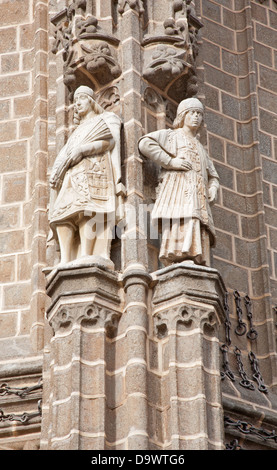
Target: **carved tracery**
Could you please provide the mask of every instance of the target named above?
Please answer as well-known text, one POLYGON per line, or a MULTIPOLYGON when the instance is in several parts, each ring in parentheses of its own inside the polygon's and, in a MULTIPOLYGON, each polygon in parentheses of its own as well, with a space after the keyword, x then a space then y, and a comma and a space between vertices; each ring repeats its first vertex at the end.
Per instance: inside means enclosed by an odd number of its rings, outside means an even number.
POLYGON ((86 303, 83 305, 70 305, 62 307, 60 309, 50 322, 50 324, 56 332, 60 330, 69 330, 76 324, 84 326, 88 328, 94 328, 98 327, 106 329, 110 337, 117 328, 118 322, 120 318, 119 312, 113 311, 95 304, 86 303))
POLYGON ((217 319, 215 311, 212 309, 206 309, 183 304, 169 309, 164 310, 154 316, 154 326, 155 334, 159 337, 163 337, 167 336, 169 331, 181 329, 199 328, 202 330, 207 326, 214 329, 217 325, 217 319))

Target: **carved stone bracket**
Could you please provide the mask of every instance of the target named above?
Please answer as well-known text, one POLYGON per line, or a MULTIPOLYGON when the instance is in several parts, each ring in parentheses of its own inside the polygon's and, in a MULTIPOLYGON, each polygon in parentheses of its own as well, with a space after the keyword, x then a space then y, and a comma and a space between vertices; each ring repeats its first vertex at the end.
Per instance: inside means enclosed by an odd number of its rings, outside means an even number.
POLYGON ((146 35, 142 43, 144 47, 144 66, 143 75, 144 79, 165 93, 172 99, 177 102, 184 98, 193 96, 197 94, 197 81, 195 73, 195 60, 198 52, 197 39, 198 31, 203 25, 199 20, 190 4, 191 0, 175 0, 172 4, 172 16, 164 21, 163 26, 163 33, 154 36, 146 35))
POLYGON ((119 66, 114 58, 112 54, 111 49, 107 42, 103 41, 99 41, 91 48, 88 47, 82 44, 81 47, 82 51, 85 53, 84 58, 84 62, 86 69, 94 78, 100 85, 104 85, 112 81, 117 78, 121 75, 121 70, 119 66))
POLYGON ((183 50, 163 44, 159 44, 153 53, 153 50, 149 53, 145 50, 145 56, 147 63, 142 76, 150 83, 161 90, 162 90, 171 98, 178 102, 180 96, 185 96, 186 90, 186 82, 185 78, 192 75, 192 66, 184 60, 185 54, 183 50), (146 59, 150 54, 150 59, 146 59))
POLYGON ((54 26, 54 43, 51 51, 55 54, 61 49, 64 63, 64 82, 70 92, 70 97, 72 97, 74 91, 80 84, 89 86, 94 89, 97 89, 108 84, 121 75, 121 69, 117 61, 117 54, 116 49, 119 44, 119 40, 114 36, 108 33, 101 27, 97 18, 92 15, 89 0, 81 0, 72 2, 69 7, 64 9, 52 18, 51 21, 54 26))

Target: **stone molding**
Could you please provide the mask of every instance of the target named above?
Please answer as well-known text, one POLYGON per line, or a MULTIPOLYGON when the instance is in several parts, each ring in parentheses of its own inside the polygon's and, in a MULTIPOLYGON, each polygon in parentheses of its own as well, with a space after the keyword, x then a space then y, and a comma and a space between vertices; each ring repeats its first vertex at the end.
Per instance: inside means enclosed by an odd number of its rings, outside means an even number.
POLYGON ((219 272, 213 268, 183 262, 159 270, 152 274, 152 278, 155 285, 152 302, 155 307, 159 306, 161 302, 168 301, 175 298, 178 298, 183 295, 188 299, 210 305, 217 308, 220 320, 224 320, 223 295, 226 289, 222 278, 219 272), (175 280, 178 281, 174 286, 175 280))

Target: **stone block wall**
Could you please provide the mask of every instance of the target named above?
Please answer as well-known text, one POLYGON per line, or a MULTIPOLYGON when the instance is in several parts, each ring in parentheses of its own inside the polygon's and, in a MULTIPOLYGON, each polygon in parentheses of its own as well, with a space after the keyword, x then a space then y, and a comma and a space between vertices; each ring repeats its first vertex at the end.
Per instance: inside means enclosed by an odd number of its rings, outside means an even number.
MULTIPOLYGON (((206 135, 203 136, 220 177, 221 185, 220 196, 213 210, 217 234, 217 244, 213 251, 213 266, 221 272, 229 294, 228 299, 231 315, 231 342, 228 349, 230 367, 238 379, 238 365, 234 349, 239 348, 246 373, 251 380, 253 373, 248 355, 253 350, 259 359, 260 368, 266 383, 270 385, 272 391, 276 390, 276 311, 276 273, 274 261, 276 256, 276 200, 274 196, 276 189, 276 116, 274 105, 276 101, 276 2, 270 0, 260 1, 237 0, 229 1, 204 0, 196 3, 197 11, 204 25, 201 31, 201 42, 198 59, 198 75, 201 79, 200 90, 206 105, 206 135), (243 320, 249 328, 243 299, 247 293, 252 300, 252 309, 257 338, 251 341, 245 335, 239 336, 234 332, 238 322, 234 294, 235 289, 240 292, 243 320)), ((241 407, 237 414, 246 413, 249 397, 267 409, 270 414, 274 405, 268 403, 269 396, 249 391, 245 396, 245 390, 235 381, 224 378, 223 383, 226 413, 230 412, 231 397, 236 396, 241 407)), ((221 343, 226 343, 225 331, 222 327, 221 343)), ((270 400, 276 401, 274 394, 270 400)), ((252 417, 252 425, 257 418, 252 417)))
POLYGON ((46 214, 48 196, 46 181, 47 155, 48 61, 48 15, 47 2, 38 2, 17 0, 11 2, 7 1, 1 2, 1 168, 1 313, 2 330, 3 339, 12 337, 14 341, 7 339, 6 355, 29 355, 33 349, 40 350, 43 345, 44 289, 44 280, 40 270, 45 264, 45 238, 48 230, 46 214), (29 336, 31 332, 31 344, 29 336))
POLYGON ((31 143, 33 131, 32 121, 33 105, 33 42, 32 7, 30 1, 18 1, 16 2, 2 2, 0 6, 1 28, 1 109, 1 229, 1 347, 7 353, 1 354, 2 358, 14 358, 15 350, 23 348, 28 355, 29 349, 28 332, 30 304, 30 280, 31 276, 30 255, 31 241, 29 231, 31 216, 29 202, 31 197, 29 183, 29 170, 31 163, 31 143))

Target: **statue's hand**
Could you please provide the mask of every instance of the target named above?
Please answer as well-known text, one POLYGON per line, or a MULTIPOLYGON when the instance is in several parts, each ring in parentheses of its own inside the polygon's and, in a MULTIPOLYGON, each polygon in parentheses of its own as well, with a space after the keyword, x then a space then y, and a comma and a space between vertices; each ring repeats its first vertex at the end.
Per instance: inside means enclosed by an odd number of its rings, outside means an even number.
POLYGON ((187 171, 192 169, 192 167, 191 163, 181 158, 175 157, 177 158, 172 158, 170 162, 167 166, 167 168, 171 169, 187 171))
POLYGON ((70 152, 68 156, 70 160, 70 166, 73 166, 79 163, 83 157, 83 154, 81 150, 77 149, 74 149, 76 150, 70 152))
POLYGON ((213 186, 211 186, 208 191, 208 199, 210 204, 212 204, 216 201, 217 197, 217 188, 213 186))
POLYGON ((49 183, 51 188, 55 188, 58 184, 58 179, 56 173, 52 173, 54 174, 51 174, 49 181, 49 183))

